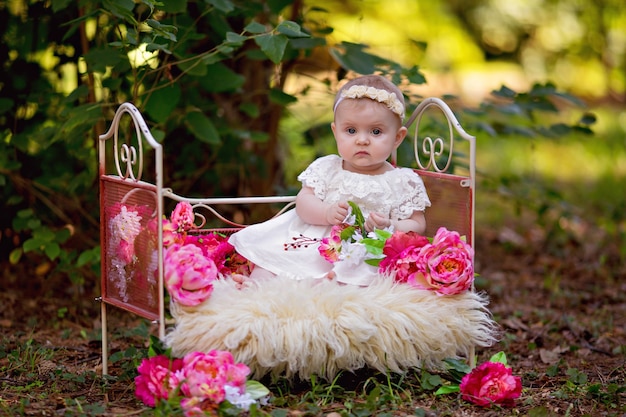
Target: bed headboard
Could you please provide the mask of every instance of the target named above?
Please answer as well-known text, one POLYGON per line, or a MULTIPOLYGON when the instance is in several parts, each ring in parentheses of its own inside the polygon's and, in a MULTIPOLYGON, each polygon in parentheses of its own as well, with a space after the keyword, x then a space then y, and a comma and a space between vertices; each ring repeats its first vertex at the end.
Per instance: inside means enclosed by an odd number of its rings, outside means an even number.
POLYGON ((476 138, 465 131, 448 105, 442 99, 431 97, 423 100, 415 109, 405 125, 409 130, 409 136, 413 128, 412 143, 417 170, 424 182, 432 204, 425 214, 427 225, 426 236, 433 236, 439 227, 444 226, 450 230, 455 230, 467 238, 468 243, 473 247, 475 242, 475 202, 474 197, 476 182, 476 138), (443 118, 448 132, 443 132, 437 129, 424 132, 419 130, 425 125, 421 121, 427 114, 432 117, 436 116, 429 110, 438 110, 443 118), (439 136, 443 133, 448 135, 439 136))

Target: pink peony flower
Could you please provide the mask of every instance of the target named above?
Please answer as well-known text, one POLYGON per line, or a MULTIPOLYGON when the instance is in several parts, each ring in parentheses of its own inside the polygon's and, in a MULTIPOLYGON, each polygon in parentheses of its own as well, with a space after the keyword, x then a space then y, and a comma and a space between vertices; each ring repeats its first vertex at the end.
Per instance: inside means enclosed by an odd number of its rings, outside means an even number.
POLYGON ((452 295, 461 293, 468 290, 471 286, 474 278, 473 261, 473 249, 462 240, 458 232, 448 230, 442 227, 437 232, 431 243, 427 244, 421 248, 417 262, 419 266, 419 273, 412 275, 408 282, 417 288, 433 290, 439 294, 452 295))
POLYGON ((149 406, 154 407, 157 402, 161 400, 167 400, 170 394, 178 385, 180 381, 176 378, 176 372, 182 368, 183 361, 180 359, 171 360, 163 355, 158 355, 147 359, 143 359, 138 368, 139 375, 135 377, 136 395, 143 403, 149 406))
POLYGON ((379 272, 389 274, 394 273, 395 280, 399 282, 407 282, 419 271, 417 263, 420 250, 424 245, 428 244, 428 239, 425 237, 413 232, 395 232, 391 237, 386 240, 383 249, 384 258, 380 261, 379 268, 379 272))
POLYGON ((497 362, 485 362, 463 377, 460 386, 460 391, 464 400, 468 401, 480 406, 489 406, 493 404, 497 404, 505 406, 512 406, 517 398, 521 395, 522 386, 520 377, 512 375, 512 370, 501 363, 497 362))
POLYGON ((192 368, 210 374, 221 375, 229 385, 237 387, 244 391, 247 377, 250 372, 248 366, 242 363, 236 363, 232 355, 229 351, 213 350, 207 353, 199 352, 193 352, 185 356, 183 360, 185 368, 192 368))
POLYGON ((186 244, 192 244, 199 247, 207 258, 211 259, 215 264, 219 273, 226 276, 235 273, 249 275, 251 266, 247 259, 237 253, 234 247, 230 244, 225 236, 215 233, 204 234, 187 236, 184 242, 186 244))
POLYGON ((213 289, 212 282, 217 278, 217 269, 214 262, 205 256, 201 248, 192 244, 181 245, 176 243, 166 249, 164 256, 164 268, 165 282, 168 292, 175 301, 186 306, 194 306, 199 304, 209 297, 213 289))
POLYGON ((194 221, 195 216, 191 204, 187 202, 179 202, 173 211, 170 219, 173 224, 178 232, 185 232, 192 228, 194 221))
POLYGON ((220 404, 226 397, 225 385, 228 385, 237 389, 240 394, 245 394, 246 379, 251 370, 244 364, 234 362, 231 352, 214 350, 207 353, 199 352, 191 352, 182 359, 183 365, 177 376, 184 381, 181 387, 182 394, 188 398, 185 404, 191 408, 203 403, 214 404, 220 404))

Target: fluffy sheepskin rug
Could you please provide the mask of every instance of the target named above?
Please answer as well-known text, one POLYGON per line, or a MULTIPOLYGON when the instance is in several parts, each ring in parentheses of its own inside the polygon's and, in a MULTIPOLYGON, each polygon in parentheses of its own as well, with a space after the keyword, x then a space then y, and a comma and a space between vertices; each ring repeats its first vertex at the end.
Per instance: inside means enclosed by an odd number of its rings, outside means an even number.
POLYGON ((486 307, 486 296, 472 292, 453 296, 438 296, 432 292, 414 289, 404 284, 395 284, 389 279, 379 279, 367 287, 341 285, 329 280, 296 280, 280 276, 273 278, 249 282, 240 290, 231 279, 216 281, 211 297, 196 307, 172 306, 171 311, 176 323, 166 336, 165 343, 176 357, 192 351, 227 350, 233 353, 234 359, 249 366, 255 379, 267 374, 308 379, 314 374, 329 380, 341 370, 351 371, 366 367, 399 373, 414 367, 437 368, 445 358, 467 357, 475 346, 488 346, 496 341, 496 325, 486 307))

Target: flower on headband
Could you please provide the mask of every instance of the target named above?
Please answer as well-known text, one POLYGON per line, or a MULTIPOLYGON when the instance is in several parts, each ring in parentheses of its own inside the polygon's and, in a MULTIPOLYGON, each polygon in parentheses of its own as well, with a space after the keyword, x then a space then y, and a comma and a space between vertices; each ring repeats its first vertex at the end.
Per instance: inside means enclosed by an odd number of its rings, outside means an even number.
POLYGON ((396 95, 396 94, 383 89, 379 89, 375 87, 362 85, 354 85, 344 90, 340 93, 340 98, 335 105, 335 109, 343 98, 348 98, 353 99, 368 98, 384 104, 394 113, 404 119, 404 105, 396 95))

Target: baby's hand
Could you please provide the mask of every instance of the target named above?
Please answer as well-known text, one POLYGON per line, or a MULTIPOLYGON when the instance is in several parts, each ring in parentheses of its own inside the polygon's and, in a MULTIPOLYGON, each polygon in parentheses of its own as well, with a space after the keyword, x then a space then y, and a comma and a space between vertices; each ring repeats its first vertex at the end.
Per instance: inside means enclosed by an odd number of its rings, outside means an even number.
POLYGON ((371 232, 375 229, 383 229, 389 227, 391 224, 391 220, 387 217, 379 213, 373 212, 369 214, 369 215, 365 222, 365 228, 367 232, 371 232))
POLYGON ((342 223, 348 214, 349 212, 349 207, 348 203, 344 202, 339 202, 332 205, 327 209, 326 215, 326 219, 330 225, 334 225, 342 223))

